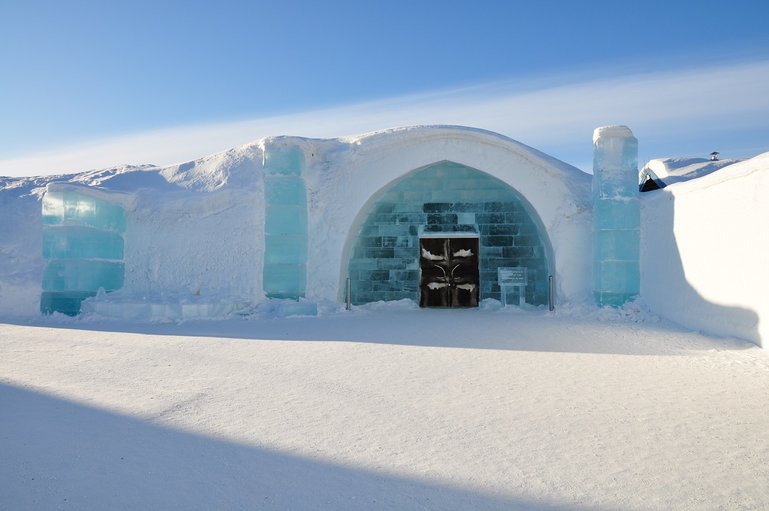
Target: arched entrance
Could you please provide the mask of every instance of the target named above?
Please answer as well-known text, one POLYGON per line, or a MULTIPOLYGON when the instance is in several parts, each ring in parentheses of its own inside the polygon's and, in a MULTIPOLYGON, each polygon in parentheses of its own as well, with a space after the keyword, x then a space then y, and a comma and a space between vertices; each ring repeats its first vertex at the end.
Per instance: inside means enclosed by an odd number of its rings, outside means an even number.
MULTIPOLYGON (((526 199, 506 183, 474 168, 448 161, 442 161, 415 170, 379 191, 360 212, 356 224, 360 229, 353 229, 347 271, 351 281, 351 301, 356 304, 387 300, 411 299, 423 305, 451 306, 452 298, 448 297, 448 304, 441 304, 442 298, 424 296, 426 286, 432 285, 425 278, 425 258, 459 258, 465 277, 456 280, 445 275, 456 265, 436 259, 435 279, 432 288, 436 291, 442 283, 462 285, 467 292, 471 284, 477 285, 476 298, 458 299, 464 306, 472 306, 487 298, 502 299, 498 282, 498 268, 526 268, 527 282, 524 293, 526 303, 540 305, 548 304, 548 276, 552 274, 550 243, 538 216, 526 199), (423 255, 423 248, 447 246, 443 254, 423 255), (477 265, 477 283, 472 281, 473 265, 477 265), (455 241, 463 239, 475 239, 475 243, 455 241), (449 247, 461 245, 465 248, 453 250, 449 247), (477 254, 472 254, 472 245, 477 247, 477 254)), ((462 297, 461 289, 454 294, 462 297)))

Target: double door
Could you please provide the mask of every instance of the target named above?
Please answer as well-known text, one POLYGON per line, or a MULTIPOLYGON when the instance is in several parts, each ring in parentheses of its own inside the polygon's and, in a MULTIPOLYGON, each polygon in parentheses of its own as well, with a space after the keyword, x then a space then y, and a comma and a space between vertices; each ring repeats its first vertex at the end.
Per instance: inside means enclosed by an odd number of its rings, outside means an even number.
POLYGON ((420 307, 477 307, 479 300, 479 259, 478 255, 479 239, 474 237, 442 238, 426 237, 420 239, 420 307))

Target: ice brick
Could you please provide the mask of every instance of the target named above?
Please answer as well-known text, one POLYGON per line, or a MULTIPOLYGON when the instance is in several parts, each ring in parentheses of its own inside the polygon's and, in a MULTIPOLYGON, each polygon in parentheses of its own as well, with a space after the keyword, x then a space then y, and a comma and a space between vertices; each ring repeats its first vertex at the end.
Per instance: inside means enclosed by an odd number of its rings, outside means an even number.
POLYGON ((594 232, 596 256, 598 261, 638 261, 640 250, 640 240, 638 232, 631 230, 603 230, 594 232))
POLYGON ((47 192, 43 199, 43 223, 47 225, 68 224, 78 225, 120 232, 124 232, 126 225, 125 211, 121 205, 112 203, 73 191, 64 191, 60 192, 47 192))
POLYGON ((265 177, 265 199, 268 205, 306 205, 306 190, 302 178, 290 176, 280 176, 278 177, 265 177))
MULTIPOLYGON (((622 199, 598 199, 594 201, 594 208, 593 225, 596 230, 613 229, 623 229, 636 230, 640 228, 640 201, 635 197, 629 197, 622 199)), ((632 194, 637 194, 637 187, 632 190, 632 194)))
POLYGON ((43 226, 43 257, 47 259, 103 259, 122 260, 124 255, 124 241, 122 236, 116 232, 76 226, 43 226))
POLYGON ((606 261, 600 263, 594 276, 595 278, 596 290, 600 292, 635 295, 640 291, 640 279, 639 266, 637 261, 606 261))
POLYGON ((304 154, 300 147, 294 146, 287 146, 271 145, 265 148, 264 155, 264 166, 266 174, 291 175, 301 175, 304 164, 304 154))
POLYGON ((298 298, 304 296, 306 285, 306 268, 304 264, 265 264, 263 275, 263 287, 268 297, 273 298, 298 298))
POLYGON ((306 236, 307 230, 307 214, 306 207, 300 206, 277 206, 267 205, 265 212, 265 234, 279 234, 301 236, 306 236))
POLYGON ((279 235, 265 235, 265 247, 265 264, 294 264, 305 265, 307 258, 307 236, 279 235))
POLYGON ((92 260, 74 260, 50 260, 44 269, 42 287, 44 291, 61 291, 65 292, 74 291, 96 291, 102 287, 107 291, 113 291, 119 289, 123 286, 124 274, 124 264, 120 262, 92 260))
POLYGON ((67 315, 74 316, 78 315, 81 311, 81 304, 85 299, 96 295, 96 291, 85 292, 77 291, 54 292, 48 291, 44 291, 41 295, 40 309, 43 314, 51 314, 55 312, 59 312, 67 315))

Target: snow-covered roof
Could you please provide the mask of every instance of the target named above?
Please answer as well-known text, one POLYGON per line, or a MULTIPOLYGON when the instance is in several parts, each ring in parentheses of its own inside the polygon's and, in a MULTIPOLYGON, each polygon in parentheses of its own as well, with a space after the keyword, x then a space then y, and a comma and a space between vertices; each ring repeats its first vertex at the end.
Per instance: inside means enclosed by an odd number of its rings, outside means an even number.
POLYGON ((653 159, 647 163, 639 172, 639 182, 643 184, 648 179, 652 179, 657 184, 659 188, 677 183, 699 178, 741 161, 732 159, 718 160, 714 161, 709 159, 701 158, 675 157, 669 157, 667 158, 653 159))

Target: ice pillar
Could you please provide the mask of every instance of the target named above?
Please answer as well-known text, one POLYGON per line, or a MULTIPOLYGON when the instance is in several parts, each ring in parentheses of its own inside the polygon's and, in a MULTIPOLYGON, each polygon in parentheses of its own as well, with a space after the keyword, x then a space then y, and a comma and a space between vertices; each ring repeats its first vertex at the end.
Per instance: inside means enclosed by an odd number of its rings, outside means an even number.
POLYGON ((79 315, 83 299, 96 295, 98 290, 113 291, 123 287, 124 277, 124 242, 123 235, 126 225, 125 211, 121 204, 112 201, 106 192, 98 192, 78 187, 49 185, 42 204, 43 233, 43 254, 46 264, 43 272, 41 302, 41 312, 46 313, 59 312, 71 315, 79 315))
POLYGON ((306 189, 302 174, 304 163, 304 154, 300 147, 289 145, 270 145, 265 148, 264 158, 265 210, 265 249, 263 275, 263 287, 267 297, 298 299, 305 296, 307 252, 307 210, 306 189))
POLYGON ((593 217, 594 294, 597 305, 620 306, 638 295, 640 287, 639 255, 640 251, 640 207, 638 195, 638 172, 637 168, 638 144, 631 130, 625 126, 606 126, 594 130, 593 199, 594 206, 593 217))

